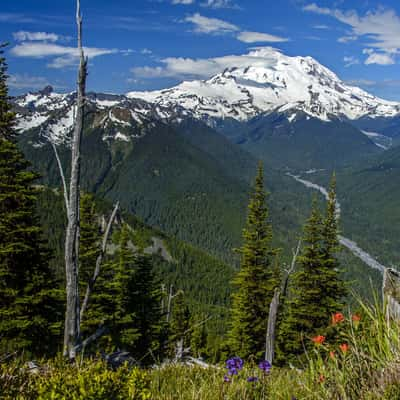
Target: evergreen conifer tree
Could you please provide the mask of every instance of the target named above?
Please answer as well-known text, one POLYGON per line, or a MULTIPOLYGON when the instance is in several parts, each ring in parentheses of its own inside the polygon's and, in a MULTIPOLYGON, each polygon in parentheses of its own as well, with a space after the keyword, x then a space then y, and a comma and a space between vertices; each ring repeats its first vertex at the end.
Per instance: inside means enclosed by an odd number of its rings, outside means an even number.
POLYGON ((174 298, 172 310, 172 317, 170 325, 170 351, 172 355, 175 355, 177 344, 182 340, 182 345, 184 349, 190 345, 190 312, 185 300, 185 295, 183 291, 179 291, 174 298))
POLYGON ((277 251, 271 248, 272 231, 268 219, 268 211, 266 203, 266 194, 264 187, 263 167, 260 163, 255 181, 254 191, 249 202, 246 228, 243 231, 243 246, 239 251, 241 255, 241 262, 240 269, 233 282, 236 289, 232 295, 231 324, 229 335, 229 343, 232 353, 243 358, 247 358, 251 356, 261 357, 265 348, 265 341, 269 308, 275 288, 278 284, 276 271, 274 269, 273 259, 277 251))
POLYGON ((100 252, 100 245, 101 238, 99 226, 97 219, 95 204, 92 194, 82 194, 80 201, 80 249, 79 253, 80 257, 80 267, 79 271, 80 285, 80 293, 82 297, 84 296, 87 284, 93 275, 97 258, 100 252))
POLYGON ((38 175, 29 170, 30 165, 15 144, 14 118, 9 101, 6 80, 7 66, 0 47, 0 352, 21 349, 37 354, 54 350, 55 342, 61 326, 56 321, 62 320, 57 305, 58 294, 53 273, 48 267, 49 253, 45 248, 40 227, 35 212, 37 189, 33 185, 38 175))
POLYGON ((324 263, 323 268, 324 271, 322 277, 324 280, 323 284, 325 288, 325 293, 323 303, 327 313, 331 315, 339 311, 343 308, 343 300, 346 293, 346 288, 344 283, 340 276, 340 264, 336 254, 340 251, 338 236, 338 215, 336 193, 336 178, 334 173, 330 185, 330 189, 328 195, 328 199, 325 218, 323 222, 322 238, 323 242, 322 255, 324 263))
POLYGON ((135 325, 135 297, 133 292, 134 288, 134 268, 135 258, 130 245, 129 229, 127 225, 123 224, 119 237, 119 247, 116 261, 113 266, 113 279, 111 283, 111 293, 113 293, 113 306, 112 321, 113 343, 119 347, 130 351, 134 350, 134 344, 140 335, 135 325))
POLYGON ((291 287, 291 295, 288 305, 288 313, 282 325, 281 334, 283 351, 286 356, 297 356, 303 353, 305 349, 311 344, 311 337, 317 333, 321 333, 319 329, 325 329, 330 317, 321 303, 325 295, 323 281, 321 280, 324 266, 322 251, 323 251, 322 244, 323 222, 322 217, 314 201, 311 215, 304 228, 304 236, 303 241, 304 247, 301 255, 298 259, 299 269, 293 276, 291 287))
POLYGON ((134 312, 133 324, 138 331, 139 335, 134 344, 133 354, 144 362, 149 361, 155 361, 150 356, 149 351, 151 350, 154 356, 160 353, 161 347, 162 335, 165 327, 161 317, 161 292, 160 287, 154 273, 150 256, 142 254, 137 254, 133 261, 134 275, 130 283, 129 294, 133 298, 134 312))
POLYGON ((192 329, 191 336, 190 345, 191 351, 194 357, 200 357, 204 356, 206 352, 207 342, 207 331, 206 326, 204 322, 204 315, 201 319, 198 315, 197 318, 193 318, 191 322, 192 329))
POLYGON ((335 255, 338 250, 336 207, 335 182, 333 177, 325 218, 322 217, 314 201, 311 215, 305 227, 303 242, 305 246, 299 259, 299 270, 293 275, 292 287, 287 316, 282 324, 281 339, 284 354, 294 356, 302 354, 312 343, 311 339, 315 335, 325 335, 332 316, 336 312, 341 310, 343 306, 340 301, 345 294, 345 286, 339 276, 339 264, 335 255))

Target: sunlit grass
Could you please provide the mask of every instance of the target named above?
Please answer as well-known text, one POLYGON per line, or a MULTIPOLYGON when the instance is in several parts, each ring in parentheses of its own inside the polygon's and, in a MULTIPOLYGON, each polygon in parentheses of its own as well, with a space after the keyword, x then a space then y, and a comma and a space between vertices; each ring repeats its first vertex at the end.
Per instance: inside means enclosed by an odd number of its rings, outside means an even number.
POLYGON ((373 306, 360 302, 360 313, 355 317, 350 314, 332 327, 334 334, 327 335, 327 339, 314 344, 312 350, 307 353, 300 368, 281 368, 273 367, 270 372, 261 371, 257 364, 247 362, 237 375, 229 375, 225 364, 203 368, 199 366, 171 365, 163 366, 132 374, 126 369, 115 371, 108 370, 103 362, 92 360, 85 360, 80 364, 70 365, 61 359, 40 362, 42 372, 36 375, 28 373, 21 359, 0 363, 0 399, 103 399, 109 399, 108 393, 115 393, 115 399, 193 400, 250 400, 273 399, 279 400, 310 399, 364 400, 381 399, 393 400, 400 399, 400 331, 398 323, 387 319, 385 309, 377 300, 373 306), (47 389, 58 395, 50 398, 47 389), (248 382, 249 376, 254 381, 248 382), (91 397, 85 397, 89 392, 91 397))

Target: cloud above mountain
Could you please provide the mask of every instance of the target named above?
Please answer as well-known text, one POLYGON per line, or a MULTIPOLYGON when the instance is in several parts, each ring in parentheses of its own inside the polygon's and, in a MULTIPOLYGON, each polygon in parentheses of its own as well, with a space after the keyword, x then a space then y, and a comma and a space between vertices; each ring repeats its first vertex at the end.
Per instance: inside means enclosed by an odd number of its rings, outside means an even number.
MULTIPOLYGON (((32 58, 36 59, 49 58, 49 61, 46 67, 58 69, 77 65, 79 58, 79 52, 76 47, 66 46, 56 42, 70 40, 70 38, 55 33, 41 32, 18 31, 13 33, 14 38, 18 43, 11 50, 11 54, 16 57, 23 58, 32 58)), ((91 47, 84 47, 85 55, 90 59, 101 56, 119 53, 126 54, 128 50, 111 49, 91 47)))
POLYGON ((278 51, 269 47, 261 47, 251 50, 249 53, 241 55, 230 55, 219 57, 202 59, 184 58, 179 58, 170 57, 160 60, 161 66, 152 67, 148 66, 131 68, 131 71, 136 78, 141 78, 145 79, 170 77, 182 79, 192 78, 201 79, 206 79, 223 71, 227 68, 233 67, 238 68, 250 65, 256 66, 258 65, 262 66, 266 63, 273 62, 273 58, 271 58, 271 51, 278 51))
POLYGON ((198 13, 186 17, 183 21, 194 25, 193 32, 200 34, 222 35, 229 34, 234 34, 237 40, 246 43, 272 43, 285 42, 290 39, 262 32, 248 31, 243 30, 238 26, 229 22, 219 19, 206 17, 198 13))
POLYGON ((196 14, 186 17, 183 21, 191 23, 194 25, 194 32, 198 33, 211 34, 223 34, 231 32, 239 31, 239 27, 235 25, 217 18, 210 18, 203 16, 198 13, 194 13, 196 14))
POLYGON ((237 37, 238 40, 243 42, 246 43, 254 43, 267 42, 272 43, 285 42, 289 40, 289 39, 265 33, 246 31, 244 31, 239 33, 237 37))
POLYGON ((367 65, 373 64, 386 65, 394 64, 396 56, 400 53, 400 18, 394 10, 382 8, 375 10, 371 10, 361 16, 356 10, 343 11, 336 8, 319 7, 315 2, 302 7, 304 11, 332 17, 350 28, 349 34, 343 37, 339 38, 339 42, 345 43, 359 39, 362 39, 365 43, 366 51, 363 53, 368 55, 364 62, 367 65))

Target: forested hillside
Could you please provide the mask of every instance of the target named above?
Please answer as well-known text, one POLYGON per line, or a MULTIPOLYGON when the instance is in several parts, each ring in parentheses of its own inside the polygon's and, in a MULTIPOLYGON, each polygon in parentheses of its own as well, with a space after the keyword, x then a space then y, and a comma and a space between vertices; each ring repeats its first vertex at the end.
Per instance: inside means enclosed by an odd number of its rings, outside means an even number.
MULTIPOLYGON (((51 86, 10 98, 9 87, 21 87, 23 80, 43 82, 48 79, 17 74, 9 76, 5 54, 8 44, 0 44, 0 400, 304 400, 400 399, 400 271, 391 267, 400 255, 398 194, 400 163, 398 123, 400 103, 382 99, 348 83, 310 56, 291 56, 271 47, 251 47, 246 54, 202 59, 164 57, 151 51, 87 46, 80 0, 76 0, 75 16, 77 48, 66 45, 72 37, 55 33, 16 31, 10 57, 55 57, 45 67, 56 70, 77 66, 76 90, 57 94, 51 86), (175 68, 190 68, 190 78, 167 89, 114 94, 87 92, 93 57, 150 57, 153 65, 130 68, 132 76, 176 78, 175 68), (197 69, 208 70, 205 78, 197 69)), ((195 24, 184 34, 209 35, 243 43, 293 43, 291 39, 265 33, 246 31, 236 24, 196 13, 175 20, 176 25, 195 24)), ((369 12, 362 19, 355 10, 347 13, 310 4, 301 9, 352 24, 354 36, 337 39, 337 43, 352 42, 365 35, 355 27, 377 17, 369 12)), ((204 13, 245 11, 232 1, 186 1, 157 2, 160 8, 209 8, 204 13)), ((363 50, 365 64, 395 64, 395 47, 383 54, 383 48, 363 50)), ((12 12, 0 16, 1 21, 17 18, 21 23, 38 24, 38 20, 12 12)), ((118 18, 136 32, 139 18, 118 18)), ((109 34, 123 28, 109 15, 109 34)), ((367 31, 368 38, 380 45, 385 38, 367 31)), ((360 59, 346 57, 347 66, 361 64, 360 59)), ((128 84, 143 83, 122 75, 128 84)), ((159 24, 150 27, 159 38, 159 24)), ((325 24, 313 29, 332 31, 325 24)), ((142 14, 160 15, 153 9, 142 14)), ((389 12, 393 25, 398 21, 389 12)), ((95 30, 92 18, 87 25, 95 30)))

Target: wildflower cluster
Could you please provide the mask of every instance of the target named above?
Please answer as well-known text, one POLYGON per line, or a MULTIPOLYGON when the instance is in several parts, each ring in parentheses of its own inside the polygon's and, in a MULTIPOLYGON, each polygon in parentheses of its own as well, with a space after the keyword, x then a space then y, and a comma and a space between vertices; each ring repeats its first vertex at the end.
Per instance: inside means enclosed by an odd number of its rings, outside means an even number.
POLYGON ((228 374, 231 375, 237 375, 239 371, 243 369, 244 361, 239 357, 234 357, 232 358, 227 360, 226 365, 227 370, 228 368, 228 374))
MULTIPOLYGON (((327 336, 319 335, 310 338, 310 339, 318 350, 318 354, 322 354, 325 350, 327 353, 327 360, 331 359, 337 362, 343 362, 347 354, 352 350, 348 342, 348 335, 346 332, 349 323, 353 328, 357 329, 361 321, 361 316, 357 314, 353 314, 347 321, 345 316, 342 313, 338 312, 331 316, 331 325, 327 329, 327 336), (329 340, 326 338, 329 337, 329 340)), ((321 384, 325 381, 325 376, 321 374, 317 379, 317 382, 321 384)))
MULTIPOLYGON (((224 376, 224 382, 229 383, 232 381, 233 376, 239 375, 239 371, 243 370, 244 365, 244 361, 239 357, 232 357, 226 361, 227 375, 224 376)), ((269 375, 271 370, 272 366, 270 362, 265 360, 266 361, 262 361, 258 364, 258 368, 262 373, 262 377, 265 378, 265 376, 269 375)), ((246 377, 247 382, 257 382, 260 380, 260 376, 256 376, 256 374, 246 377)))
MULTIPOLYGON (((338 312, 333 314, 331 320, 332 321, 331 325, 335 333, 335 337, 339 337, 341 325, 343 325, 346 321, 345 317, 342 313, 338 312)), ((320 335, 311 338, 311 340, 316 346, 320 346, 324 344, 326 340, 326 336, 320 335)), ((345 342, 341 343, 340 343, 338 347, 342 354, 346 354, 350 349, 349 344, 345 342)), ((351 315, 351 319, 353 326, 357 327, 361 320, 361 317, 357 314, 351 315)), ((329 350, 329 357, 334 360, 336 356, 336 350, 331 348, 327 350, 329 350)))

